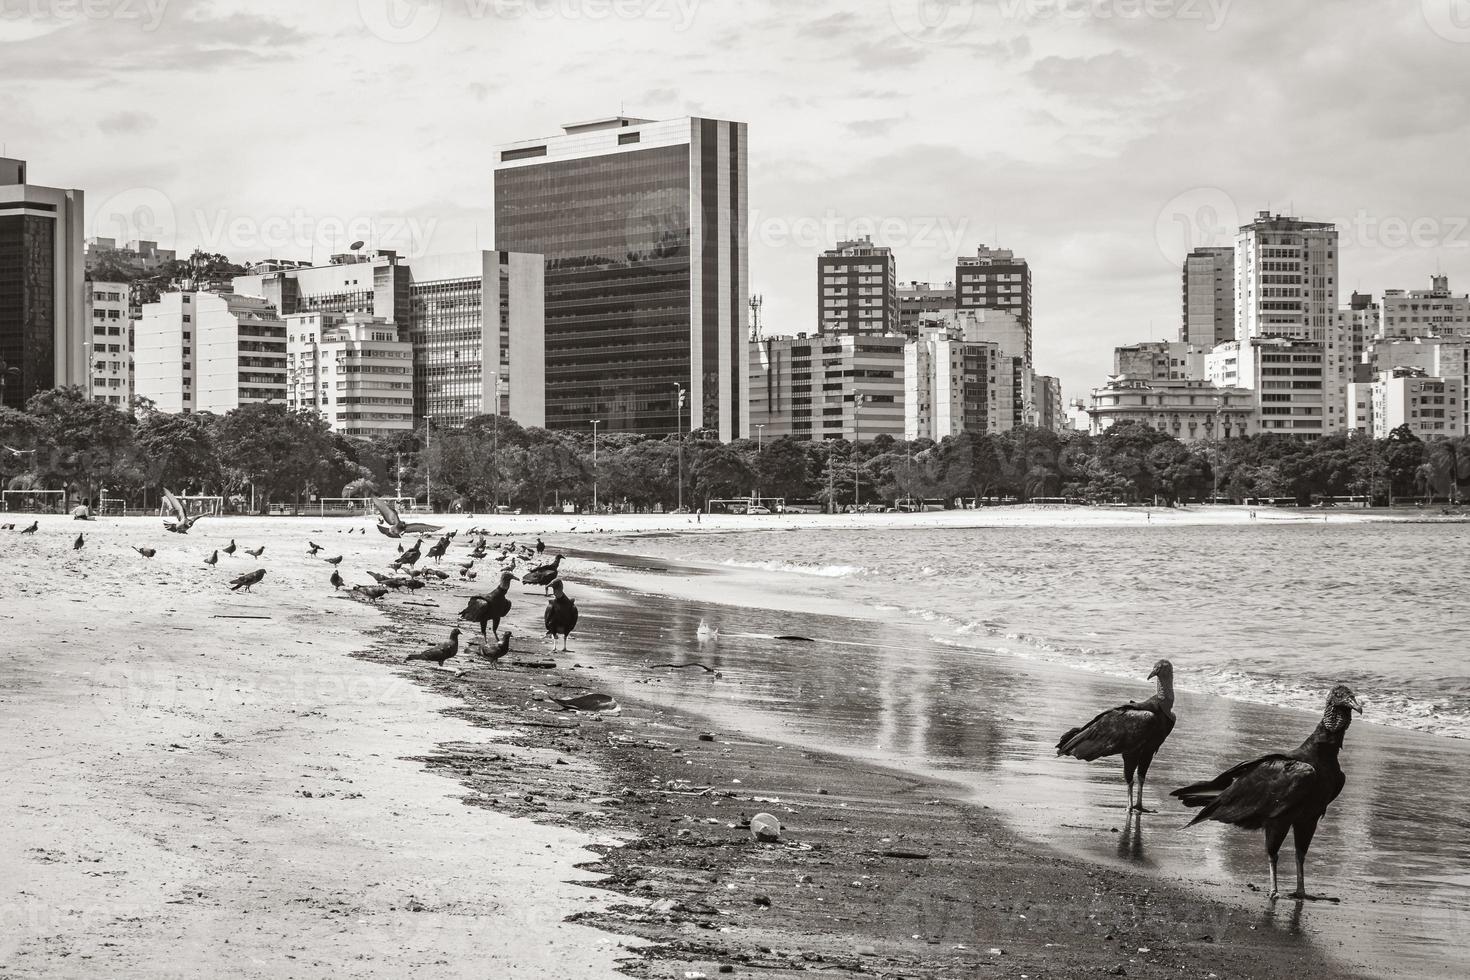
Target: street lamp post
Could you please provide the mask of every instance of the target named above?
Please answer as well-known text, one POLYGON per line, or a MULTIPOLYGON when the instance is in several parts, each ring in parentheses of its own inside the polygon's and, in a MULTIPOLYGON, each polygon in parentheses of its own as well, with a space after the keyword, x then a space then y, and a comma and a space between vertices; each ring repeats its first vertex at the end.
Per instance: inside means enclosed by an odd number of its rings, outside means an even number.
POLYGON ((1219 440, 1223 439, 1223 432, 1221 428, 1221 414, 1223 407, 1223 399, 1216 398, 1215 421, 1216 434, 1215 461, 1212 467, 1213 485, 1211 504, 1218 505, 1219 468, 1220 454, 1219 440))
POLYGON ((425 415, 425 426, 426 430, 424 455, 426 496, 426 506, 430 514, 434 512, 432 503, 431 484, 431 449, 432 415, 425 415))
POLYGON ((593 512, 598 513, 598 426, 601 420, 599 419, 594 419, 590 421, 593 428, 593 443, 594 457, 593 462, 594 474, 593 497, 593 512))
POLYGON ((682 410, 685 400, 685 392, 682 383, 674 383, 677 391, 676 406, 676 432, 678 461, 677 466, 677 490, 678 510, 683 511, 683 474, 682 410))
POLYGON ((763 453, 763 431, 766 424, 756 424, 758 446, 756 466, 756 481, 755 494, 758 503, 760 496, 759 476, 760 472, 760 458, 763 453))

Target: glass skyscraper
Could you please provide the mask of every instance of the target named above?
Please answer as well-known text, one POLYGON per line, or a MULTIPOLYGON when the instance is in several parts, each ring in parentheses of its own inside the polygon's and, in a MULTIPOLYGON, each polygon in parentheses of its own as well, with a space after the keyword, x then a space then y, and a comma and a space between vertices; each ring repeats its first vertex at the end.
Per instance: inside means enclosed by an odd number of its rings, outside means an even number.
POLYGON ((495 174, 496 248, 545 256, 545 407, 547 428, 584 428, 596 417, 605 431, 660 435, 707 427, 727 441, 748 432, 745 384, 748 333, 747 128, 743 123, 694 118, 659 121, 619 117, 566 126, 562 136, 507 144, 498 151, 495 174), (677 387, 687 391, 682 410, 677 387))

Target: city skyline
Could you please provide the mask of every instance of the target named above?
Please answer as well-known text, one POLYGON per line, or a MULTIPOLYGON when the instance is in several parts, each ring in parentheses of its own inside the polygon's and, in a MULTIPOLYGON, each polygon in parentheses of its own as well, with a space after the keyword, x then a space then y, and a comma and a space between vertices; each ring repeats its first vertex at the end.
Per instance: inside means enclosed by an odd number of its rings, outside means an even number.
POLYGON ((814 331, 819 317, 809 281, 816 254, 863 233, 895 251, 899 281, 947 281, 956 258, 984 243, 1026 256, 1035 275, 1035 361, 1076 399, 1105 374, 1113 346, 1179 335, 1179 266, 1190 247, 1227 243, 1258 209, 1338 223, 1342 238, 1341 293, 1423 288, 1437 271, 1459 289, 1470 280, 1470 221, 1461 216, 1453 164, 1466 96, 1451 83, 1422 92, 1421 77, 1464 78, 1470 31, 1458 27, 1445 1, 1299 10, 1249 9, 1237 3, 1093 3, 1087 10, 1034 0, 981 3, 895 0, 869 9, 657 0, 612 4, 555 0, 329 2, 311 6, 177 1, 33 6, 0 17, 0 42, 13 84, 3 98, 5 154, 27 160, 47 184, 85 189, 88 235, 149 238, 184 252, 197 246, 242 260, 272 256, 318 260, 360 238, 413 256, 493 247, 493 147, 506 141, 556 133, 561 123, 618 112, 663 119, 691 113, 750 124, 751 290, 762 295, 767 333, 814 331), (1349 101, 1336 97, 1359 83, 1366 62, 1375 65, 1374 87, 1349 101), (1312 37, 1311 58, 1300 58, 1300 38, 1312 37))

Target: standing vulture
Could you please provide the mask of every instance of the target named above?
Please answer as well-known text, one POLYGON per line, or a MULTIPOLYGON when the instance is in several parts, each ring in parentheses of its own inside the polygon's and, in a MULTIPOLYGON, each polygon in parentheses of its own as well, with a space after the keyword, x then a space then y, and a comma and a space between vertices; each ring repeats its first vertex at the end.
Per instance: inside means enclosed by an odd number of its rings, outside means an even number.
POLYGON ((521 580, 527 585, 540 586, 548 586, 559 578, 559 566, 562 560, 562 555, 558 554, 551 563, 538 566, 525 573, 521 580))
POLYGON ((563 651, 567 649, 567 641, 579 618, 579 614, 574 601, 565 595, 562 582, 558 579, 551 582, 549 587, 553 593, 548 601, 544 616, 544 621, 547 633, 555 641, 557 637, 562 637, 563 651))
POLYGON ((1172 663, 1160 659, 1147 677, 1156 681, 1156 693, 1145 701, 1128 703, 1103 712, 1081 727, 1072 729, 1063 735, 1056 745, 1057 756, 1067 755, 1087 762, 1106 756, 1122 755, 1128 791, 1128 811, 1146 812, 1143 803, 1143 788, 1152 759, 1175 725, 1172 663), (1135 770, 1139 779, 1136 802, 1133 789, 1135 770))
POLYGON ((1349 688, 1340 684, 1330 692, 1321 721, 1302 745, 1290 753, 1268 755, 1240 764, 1211 780, 1176 789, 1172 794, 1189 807, 1202 807, 1189 826, 1209 819, 1250 830, 1263 829, 1270 870, 1270 898, 1278 897, 1277 855, 1289 829, 1294 835, 1297 882, 1292 898, 1305 901, 1320 898, 1305 892, 1304 862, 1320 818, 1345 786, 1345 775, 1337 759, 1354 710, 1361 714, 1364 708, 1349 688))
POLYGON ((499 585, 486 595, 472 597, 459 615, 459 619, 479 623, 483 639, 486 635, 488 625, 492 626, 498 639, 500 621, 507 616, 511 608, 511 603, 507 594, 510 581, 517 579, 511 572, 503 572, 499 585))

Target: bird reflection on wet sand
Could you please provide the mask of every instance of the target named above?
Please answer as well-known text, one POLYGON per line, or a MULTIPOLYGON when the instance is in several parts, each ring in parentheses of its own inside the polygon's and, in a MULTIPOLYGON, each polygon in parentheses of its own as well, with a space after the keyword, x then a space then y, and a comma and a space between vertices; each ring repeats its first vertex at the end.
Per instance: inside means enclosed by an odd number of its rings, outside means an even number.
POLYGON ((1145 866, 1151 866, 1155 863, 1145 854, 1143 826, 1143 814, 1131 809, 1126 815, 1125 825, 1119 836, 1117 844, 1117 856, 1121 859, 1145 866))

